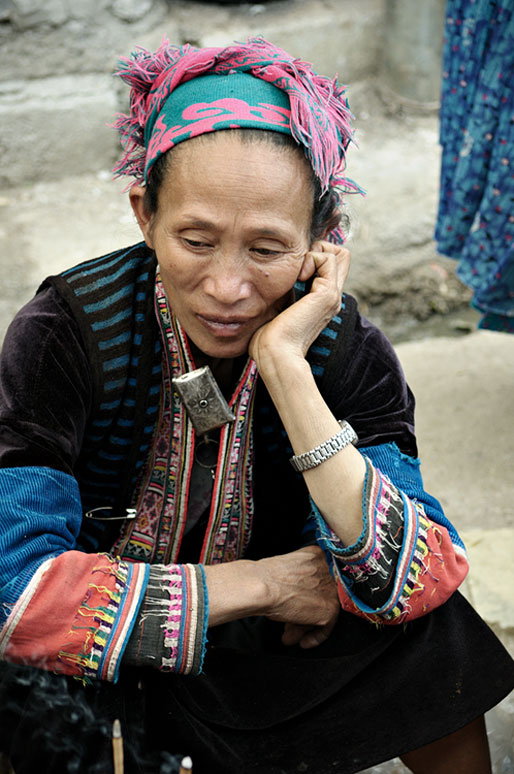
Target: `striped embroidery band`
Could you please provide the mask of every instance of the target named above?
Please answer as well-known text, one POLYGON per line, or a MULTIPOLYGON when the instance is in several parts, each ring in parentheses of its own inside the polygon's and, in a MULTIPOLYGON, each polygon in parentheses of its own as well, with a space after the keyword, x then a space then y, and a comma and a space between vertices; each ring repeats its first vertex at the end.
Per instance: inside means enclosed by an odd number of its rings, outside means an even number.
POLYGON ((199 600, 197 568, 190 564, 181 565, 173 564, 164 569, 168 571, 169 575, 166 586, 170 599, 168 611, 164 628, 164 647, 169 650, 169 655, 162 658, 161 663, 161 670, 182 674, 198 673, 199 663, 202 654, 197 642, 199 624, 202 631, 204 621, 205 611, 199 608, 199 600))
MULTIPOLYGON (((165 366, 163 370, 163 386, 159 422, 137 504, 137 516, 118 543, 115 549, 125 557, 166 564, 177 559, 185 527, 195 439, 195 432, 181 401, 171 385, 171 378, 194 369, 195 365, 184 333, 177 319, 171 314, 159 274, 157 274, 155 296, 156 310, 165 344, 165 366)), ((252 418, 257 372, 256 363, 248 360, 240 380, 229 403, 236 417, 235 422, 222 428, 220 435, 220 447, 208 524, 200 560, 207 564, 235 559, 243 555, 250 538, 253 512, 252 467, 253 450, 252 433, 252 418)))

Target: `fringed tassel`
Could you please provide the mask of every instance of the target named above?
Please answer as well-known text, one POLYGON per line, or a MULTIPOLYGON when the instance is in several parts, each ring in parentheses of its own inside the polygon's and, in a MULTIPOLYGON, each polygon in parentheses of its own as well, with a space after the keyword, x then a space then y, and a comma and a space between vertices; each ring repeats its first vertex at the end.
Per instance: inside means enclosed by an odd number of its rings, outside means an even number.
POLYGON ((59 651, 57 661, 77 668, 81 673, 74 675, 85 684, 91 682, 90 678, 97 678, 103 653, 112 631, 112 627, 116 619, 127 579, 127 567, 125 563, 119 563, 107 554, 99 554, 102 564, 96 565, 91 574, 100 573, 105 574, 111 578, 112 587, 93 583, 89 583, 86 595, 77 611, 69 633, 70 639, 66 644, 66 648, 59 651), (84 619, 91 619, 93 625, 87 626, 80 625, 84 619))
MULTIPOLYGON (((136 178, 136 183, 144 180, 145 146, 145 129, 149 119, 154 120, 169 94, 181 83, 208 72, 221 73, 244 71, 271 83, 288 94, 291 105, 291 131, 298 143, 303 145, 324 191, 332 186, 341 188, 344 193, 363 193, 362 189, 344 176, 346 150, 353 137, 351 126, 352 115, 344 94, 344 88, 334 80, 316 74, 309 63, 296 59, 259 36, 225 48, 197 49, 189 45, 179 47, 170 45, 166 37, 155 54, 139 47, 130 57, 121 58, 115 75, 121 78, 131 87, 130 115, 119 114, 113 125, 119 132, 125 153, 114 169, 115 176, 128 175, 136 178)), ((344 234, 341 229, 335 229, 331 236, 332 242, 344 242, 344 234)))

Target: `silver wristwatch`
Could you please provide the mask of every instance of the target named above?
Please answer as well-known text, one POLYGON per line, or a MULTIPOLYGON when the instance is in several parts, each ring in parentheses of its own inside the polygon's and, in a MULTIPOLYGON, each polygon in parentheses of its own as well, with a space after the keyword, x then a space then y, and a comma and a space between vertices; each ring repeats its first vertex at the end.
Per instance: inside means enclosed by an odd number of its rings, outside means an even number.
POLYGON ((330 438, 325 442, 315 447, 310 451, 291 457, 290 462, 294 469, 298 472, 303 472, 319 465, 350 444, 355 444, 359 438, 349 423, 345 420, 338 420, 342 430, 330 438))

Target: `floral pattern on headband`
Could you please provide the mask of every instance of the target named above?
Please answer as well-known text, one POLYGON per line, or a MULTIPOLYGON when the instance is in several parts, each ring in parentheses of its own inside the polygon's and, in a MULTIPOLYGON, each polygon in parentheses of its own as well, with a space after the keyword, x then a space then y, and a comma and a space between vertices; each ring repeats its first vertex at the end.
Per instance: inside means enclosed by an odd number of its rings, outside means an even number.
POLYGON ((168 126, 165 117, 161 111, 155 122, 148 145, 145 162, 145 178, 155 160, 161 155, 182 140, 192 138, 208 132, 235 127, 239 128, 247 124, 253 126, 260 123, 265 128, 272 126, 289 130, 290 111, 275 105, 261 103, 256 106, 250 105, 242 99, 234 98, 224 98, 208 102, 194 103, 181 112, 181 122, 168 126))

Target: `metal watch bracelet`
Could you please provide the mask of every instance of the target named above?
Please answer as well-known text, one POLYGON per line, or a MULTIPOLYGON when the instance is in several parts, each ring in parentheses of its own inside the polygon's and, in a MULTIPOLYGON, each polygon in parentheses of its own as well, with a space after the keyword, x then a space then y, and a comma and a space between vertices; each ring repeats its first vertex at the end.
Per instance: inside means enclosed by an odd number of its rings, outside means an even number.
POLYGON ((359 438, 349 423, 345 420, 338 420, 342 430, 330 438, 326 441, 307 452, 291 457, 290 462, 293 468, 298 472, 303 472, 312 468, 316 467, 350 444, 355 444, 359 438))

